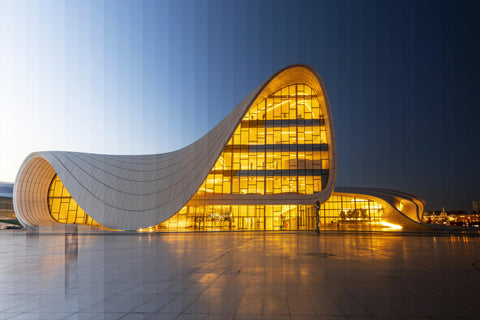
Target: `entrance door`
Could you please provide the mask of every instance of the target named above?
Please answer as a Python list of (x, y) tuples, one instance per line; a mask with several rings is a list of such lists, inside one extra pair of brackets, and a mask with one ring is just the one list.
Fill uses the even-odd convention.
[(307, 229), (307, 217), (306, 213), (305, 206), (298, 206), (298, 228), (299, 230), (303, 230)]
[(205, 217), (203, 216), (197, 216), (195, 217), (195, 221), (194, 228), (197, 230), (204, 230), (205, 226)]

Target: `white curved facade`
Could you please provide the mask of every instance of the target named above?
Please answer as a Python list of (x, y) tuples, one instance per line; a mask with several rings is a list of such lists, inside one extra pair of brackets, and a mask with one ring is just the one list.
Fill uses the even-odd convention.
[[(325, 86), (316, 71), (305, 65), (292, 65), (277, 72), (251, 92), (228, 116), (209, 132), (191, 145), (176, 151), (157, 155), (107, 155), (54, 151), (32, 153), (24, 161), (17, 175), (13, 193), (15, 213), (19, 221), (28, 228), (39, 228), (69, 224), (81, 224), (98, 225), (117, 230), (137, 230), (143, 228), (163, 230), (311, 230), (320, 225), (325, 229), (345, 228), (382, 230), (386, 227), (416, 229), (424, 227), (421, 223), (425, 202), (416, 196), (396, 191), (371, 188), (335, 188), (337, 170), (335, 141), (331, 110)], [(312, 204), (316, 201), (322, 203), (318, 225)]]
[(50, 215), (47, 199), (48, 189), (56, 173), (72, 197), (85, 212), (102, 226), (119, 230), (133, 230), (159, 224), (173, 216), (186, 205), (199, 189), (249, 109), (257, 103), (264, 100), (290, 85), (300, 84), (310, 87), (316, 94), (324, 121), (325, 138), (328, 143), (328, 150), (321, 151), (328, 154), (328, 168), (324, 173), (321, 191), (308, 194), (302, 194), (293, 192), (276, 194), (227, 194), (210, 197), (206, 195), (199, 199), (203, 201), (215, 201), (219, 203), (239, 203), (247, 205), (260, 204), (310, 204), (317, 200), (324, 202), (329, 198), (334, 189), (336, 177), (336, 150), (331, 110), (325, 87), (319, 75), (310, 67), (303, 65), (293, 65), (279, 71), (261, 84), (253, 91), (222, 121), (202, 138), (188, 146), (179, 150), (165, 154), (132, 156), (124, 155), (105, 155), (57, 151), (37, 152), (30, 154), (23, 163), (17, 175), (14, 190), (14, 205), (17, 218), (24, 225), (31, 228), (36, 228), (58, 224)]

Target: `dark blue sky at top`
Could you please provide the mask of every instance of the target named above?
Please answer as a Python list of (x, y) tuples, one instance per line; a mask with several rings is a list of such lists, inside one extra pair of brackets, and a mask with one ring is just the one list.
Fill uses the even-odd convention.
[[(168, 7), (169, 25), (169, 42), (150, 44), (169, 51), (169, 90), (179, 102), (169, 116), (170, 123), (177, 124), (186, 144), (194, 140), (218, 123), (239, 102), (262, 81), (279, 69), (294, 63), (304, 63), (315, 67), (325, 82), (333, 113), (338, 156), (338, 186), (366, 186), (396, 189), (416, 194), (425, 199), (429, 208), (470, 209), (470, 201), (480, 199), (480, 170), (478, 164), (480, 157), (480, 116), (477, 99), (480, 49), (478, 39), (480, 27), (477, 17), (479, 6), (477, 2), (455, 1), (213, 1), (204, 2), (175, 1)], [(157, 5), (143, 13), (153, 19), (165, 7)], [(163, 32), (149, 26), (143, 32)], [(151, 70), (152, 79), (159, 77)]]
[[(279, 69), (295, 63), (308, 64), (317, 70), (325, 83), (332, 109), (338, 158), (337, 186), (359, 186), (395, 189), (415, 194), (426, 200), (428, 209), (471, 209), (471, 200), (480, 200), (480, 139), (478, 97), (480, 62), (478, 1), (266, 1), (226, 1), (176, 0), (167, 1), (66, 1), (60, 8), (59, 3), (40, 2), (36, 6), (28, 3), (17, 12), (31, 12), (34, 22), (28, 17), (22, 26), (32, 31), (31, 41), (39, 53), (31, 58), (40, 66), (37, 73), (50, 75), (53, 80), (51, 95), (43, 105), (64, 104), (63, 117), (68, 124), (62, 135), (69, 150), (114, 153), (156, 153), (174, 150), (193, 142), (210, 130), (259, 84)], [(38, 76), (38, 88), (47, 83)], [(63, 99), (56, 98), (56, 91), (65, 93)], [(37, 79), (26, 72), (26, 77)], [(104, 149), (95, 149), (100, 143)]]

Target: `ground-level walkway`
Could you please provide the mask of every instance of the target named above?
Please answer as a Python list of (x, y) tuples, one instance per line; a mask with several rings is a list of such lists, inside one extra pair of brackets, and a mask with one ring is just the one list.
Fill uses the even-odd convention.
[(426, 233), (420, 234), (390, 233), (325, 233), (318, 235), (313, 232), (281, 233), (277, 232), (242, 232), (118, 234), (86, 234), (39, 233), (16, 231), (0, 231), (0, 319), (319, 319), (478, 319), (480, 315), (480, 261), (480, 237)]

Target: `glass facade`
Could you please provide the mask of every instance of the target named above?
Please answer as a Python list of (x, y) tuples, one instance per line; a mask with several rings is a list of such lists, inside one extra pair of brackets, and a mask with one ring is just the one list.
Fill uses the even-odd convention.
[[(176, 215), (162, 223), (147, 229), (158, 231), (246, 231), (265, 230), (278, 231), (301, 230), (314, 230), (316, 218), (313, 205), (192, 205), (186, 204)], [(384, 209), (380, 203), (367, 199), (359, 197), (332, 195), (329, 200), (322, 204), (319, 212), (320, 222), (319, 227), (323, 230), (337, 229), (348, 230), (382, 230), (382, 217)], [(51, 183), (48, 194), (48, 205), (52, 218), (61, 223), (76, 224), (83, 224), (95, 226), (100, 226), (80, 208), (64, 186), (56, 174)]]
[[(325, 187), (328, 179), (330, 164), (325, 115), (323, 114), (316, 94), (310, 87), (303, 84), (294, 84), (279, 90), (251, 107), (246, 114), (225, 147), (214, 166), (192, 200), (188, 203), (174, 216), (161, 224), (148, 228), (152, 230), (179, 231), (212, 230), (314, 230), (316, 219), (313, 205), (210, 205), (208, 199), (212, 196), (224, 194), (248, 194), (261, 195), (284, 194), (311, 194), (322, 191)], [(383, 207), (378, 203), (364, 198), (333, 195), (328, 201), (322, 204), (319, 212), (321, 229), (345, 227), (372, 226), (379, 225), (382, 221)], [(72, 198), (56, 174), (48, 192), (48, 203), (51, 215), (57, 221), (62, 223), (99, 225), (84, 212)]]
[(320, 213), (321, 219), (320, 223), (324, 224), (341, 222), (339, 223), (347, 224), (351, 223), (355, 224), (362, 223), (367, 223), (380, 224), (382, 221), (382, 216), (384, 212), (383, 206), (377, 202), (368, 199), (348, 196), (340, 196), (332, 195), (326, 202), (321, 205)]
[(314, 229), (315, 217), (314, 218), (313, 206), (293, 205), (197, 205), (195, 206), (185, 206), (181, 211), (171, 218), (164, 222), (154, 227), (155, 230), (176, 231), (193, 231), (197, 230), (202, 231), (220, 231), (224, 230), (233, 231), (276, 230), (280, 231), (289, 230), (301, 230)]
[(96, 226), (101, 226), (85, 213), (71, 196), (63, 184), (58, 175), (55, 175), (50, 185), (48, 193), (48, 207), (51, 215), (54, 220), (61, 223), (74, 224), (82, 224)]
[[(271, 230), (276, 231), (299, 230), (314, 230), (316, 219), (313, 205), (186, 205), (180, 212), (166, 221), (151, 228), (155, 230), (176, 231), (193, 231), (197, 230), (212, 231), (230, 230), (234, 231), (251, 230)], [(383, 206), (377, 202), (360, 197), (342, 196), (333, 195), (329, 200), (322, 204), (319, 212), (320, 222), (319, 226), (323, 230), (337, 229), (354, 230), (374, 230), (382, 228), (382, 217), (384, 210)]]
[(274, 93), (250, 108), (224, 149), (222, 153), (196, 195), (235, 194), (255, 194), (259, 195), (278, 194), (309, 194), (322, 191), (326, 185), (329, 173), (329, 160), (327, 135), (325, 121), (325, 116), (322, 112), (316, 93), (308, 86), (303, 84), (296, 84), (284, 88)]
[[(325, 119), (316, 93), (309, 86), (302, 84), (294, 84), (277, 91), (255, 104), (248, 110), (225, 147), (211, 171), (195, 195), (197, 199), (205, 196), (225, 194), (251, 194), (260, 195), (283, 194), (311, 194), (322, 191), (327, 184), (330, 166), (329, 151)], [(172, 218), (152, 228), (163, 230), (306, 230), (315, 228), (315, 220), (313, 206), (297, 205), (208, 205), (207, 199), (204, 205), (187, 205)], [(51, 184), (48, 198), (49, 208), (52, 216), (57, 222), (97, 225), (76, 203), (56, 175)]]

